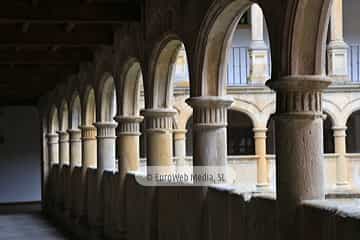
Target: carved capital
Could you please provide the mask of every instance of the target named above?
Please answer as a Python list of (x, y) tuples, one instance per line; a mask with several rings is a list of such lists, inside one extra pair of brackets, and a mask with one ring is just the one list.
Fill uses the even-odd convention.
[(97, 137), (98, 139), (111, 138), (116, 138), (116, 131), (117, 123), (111, 122), (98, 122), (93, 125), (96, 127), (97, 131)]
[(95, 127), (93, 126), (81, 126), (80, 128), (82, 132), (82, 140), (95, 140), (96, 138), (96, 133), (97, 131)]
[(204, 97), (195, 97), (185, 100), (193, 109), (193, 115), (194, 127), (193, 125), (194, 130), (201, 128), (221, 128), (227, 126), (227, 111), (233, 102), (233, 99), (229, 97), (217, 97), (208, 96)]
[(59, 140), (59, 138), (58, 134), (52, 133), (50, 133), (46, 135), (47, 138), (47, 142), (49, 145), (54, 144), (58, 144)]
[(77, 142), (81, 142), (81, 130), (77, 129), (69, 129), (68, 132), (70, 136), (70, 142), (72, 143)]
[(59, 143), (68, 143), (69, 141), (69, 134), (65, 131), (59, 131), (57, 132), (59, 136)]
[(310, 118), (325, 117), (323, 116), (322, 101), (322, 92), (331, 82), (330, 78), (323, 76), (311, 76), (306, 75), (304, 76), (301, 75), (297, 76), (291, 76), (285, 77), (280, 80), (276, 81), (270, 81), (266, 84), (271, 88), (276, 91), (277, 95), (276, 108), (276, 116), (280, 116)]
[(123, 135), (138, 136), (141, 134), (140, 131), (140, 124), (143, 120), (143, 117), (141, 116), (118, 116), (114, 118), (118, 123), (117, 134), (119, 135)]
[(174, 117), (177, 112), (173, 109), (146, 109), (140, 113), (144, 116), (146, 129), (147, 132), (160, 131), (167, 131), (172, 130), (173, 120)]

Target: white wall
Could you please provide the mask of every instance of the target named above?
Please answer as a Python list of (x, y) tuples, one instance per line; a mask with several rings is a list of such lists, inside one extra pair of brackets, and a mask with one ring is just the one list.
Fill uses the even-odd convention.
[(41, 161), (40, 150), (40, 125), (36, 108), (32, 107), (0, 107), (0, 137), (4, 136), (4, 143), (0, 145), (0, 203), (39, 201), (41, 198), (41, 169), (40, 165)]
[(352, 45), (356, 44), (360, 44), (360, 25), (359, 27), (360, 19), (360, 1), (358, 0), (343, 0), (344, 32), (344, 39), (347, 44)]

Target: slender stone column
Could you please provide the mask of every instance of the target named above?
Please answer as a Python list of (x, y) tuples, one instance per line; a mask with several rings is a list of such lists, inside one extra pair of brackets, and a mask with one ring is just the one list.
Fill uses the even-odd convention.
[(186, 134), (187, 130), (185, 129), (175, 129), (174, 131), (173, 129), (174, 148), (174, 155), (176, 158), (176, 163), (178, 166), (182, 166), (186, 164), (185, 157), (186, 159)]
[(344, 81), (349, 80), (348, 75), (348, 47), (343, 38), (343, 0), (334, 0), (332, 7), (331, 13), (330, 28), (330, 41), (328, 47), (328, 75), (334, 79), (338, 81)]
[(255, 152), (257, 156), (258, 160), (257, 161), (257, 186), (258, 190), (266, 190), (269, 186), (269, 171), (268, 162), (266, 158), (266, 136), (267, 128), (254, 128), (253, 131), (254, 131), (255, 147)]
[(118, 152), (119, 162), (118, 166), (119, 170), (119, 174), (124, 177), (128, 171), (134, 171), (138, 170), (139, 166), (140, 156), (139, 149), (140, 124), (144, 117), (136, 116), (119, 116), (114, 119), (118, 122), (117, 134), (118, 140), (117, 142), (118, 146)]
[(59, 139), (59, 168), (62, 169), (64, 165), (69, 164), (70, 153), (69, 152), (69, 135), (67, 132), (63, 131), (58, 131)]
[(176, 113), (176, 111), (172, 109), (147, 109), (141, 112), (144, 115), (145, 119), (147, 150), (147, 166), (171, 166), (173, 163), (173, 142), (172, 129), (173, 117)]
[(251, 9), (251, 42), (249, 50), (250, 62), (250, 71), (249, 82), (251, 83), (264, 84), (267, 79), (269, 79), (268, 68), (268, 48), (264, 40), (264, 25), (263, 27), (264, 19), (263, 14), (261, 8), (256, 4), (252, 4)]
[(327, 78), (323, 76), (293, 76), (285, 77), (277, 81), (270, 81), (267, 83), (277, 94), (277, 102), (275, 118), (276, 130), (276, 140), (277, 146), (276, 150), (277, 166), (277, 202), (279, 226), (278, 233), (281, 240), (294, 239), (294, 234), (299, 233), (296, 222), (296, 211), (303, 200), (325, 199), (324, 184), (323, 138), (323, 126), (322, 91), (332, 82)]
[(70, 166), (72, 171), (75, 167), (81, 167), (82, 157), (81, 159), (82, 154), (81, 149), (82, 151), (81, 143), (82, 145), (81, 138), (81, 131), (78, 129), (69, 129), (68, 132), (70, 136)]
[(58, 134), (53, 134), (49, 133), (46, 137), (47, 137), (48, 150), (49, 168), (51, 170), (53, 165), (59, 163), (59, 139)]
[(224, 97), (217, 97), (206, 96), (202, 97), (195, 97), (191, 98), (186, 101), (193, 109), (193, 151), (194, 149), (193, 158), (194, 166), (225, 166), (227, 161), (227, 110), (233, 102), (232, 98)]
[(82, 135), (82, 165), (84, 172), (88, 168), (96, 168), (97, 164), (97, 153), (96, 128), (93, 126), (83, 126), (81, 127)]
[(336, 165), (336, 184), (338, 189), (340, 190), (344, 190), (349, 187), (348, 186), (348, 172), (347, 168), (348, 166), (346, 156), (345, 157), (346, 151), (346, 127), (334, 127), (333, 129), (334, 133), (334, 137), (335, 153), (338, 154)]

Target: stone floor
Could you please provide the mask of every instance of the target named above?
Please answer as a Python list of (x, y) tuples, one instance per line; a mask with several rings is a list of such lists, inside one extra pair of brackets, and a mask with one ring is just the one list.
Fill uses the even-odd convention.
[(41, 215), (40, 211), (20, 211), (8, 211), (5, 213), (0, 213), (0, 240), (37, 240), (65, 240), (70, 239), (63, 234), (50, 223)]

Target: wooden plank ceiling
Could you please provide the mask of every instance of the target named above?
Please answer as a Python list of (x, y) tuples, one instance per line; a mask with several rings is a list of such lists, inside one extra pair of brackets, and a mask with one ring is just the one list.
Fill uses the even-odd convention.
[(140, 21), (140, 0), (2, 0), (0, 5), (0, 105), (29, 105), (36, 104), (38, 97), (55, 87), (57, 83), (65, 80), (70, 74), (77, 73), (81, 62), (92, 61), (94, 52), (99, 46), (112, 45), (115, 26), (128, 22)]

